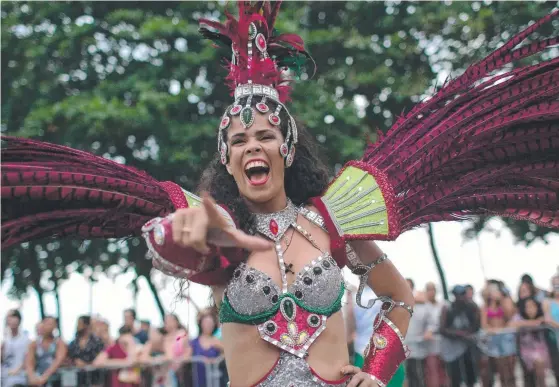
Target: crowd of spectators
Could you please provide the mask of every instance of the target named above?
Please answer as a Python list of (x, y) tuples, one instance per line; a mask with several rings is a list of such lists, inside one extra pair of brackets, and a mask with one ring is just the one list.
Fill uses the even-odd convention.
[(198, 316), (199, 336), (190, 341), (188, 331), (174, 314), (165, 315), (163, 327), (152, 327), (148, 320), (137, 321), (136, 312), (130, 308), (123, 312), (124, 325), (118, 330), (118, 337), (113, 338), (109, 333), (109, 322), (99, 316), (80, 316), (77, 321), (75, 338), (67, 344), (58, 335), (58, 320), (51, 316), (44, 317), (36, 326), (36, 339), (32, 340), (21, 329), (22, 316), (18, 310), (9, 310), (6, 320), (6, 332), (2, 345), (2, 375), (1, 386), (6, 387), (39, 386), (58, 387), (63, 385), (64, 371), (73, 370), (76, 377), (75, 386), (138, 387), (142, 386), (175, 387), (189, 386), (206, 387), (206, 364), (220, 360), (223, 349), (219, 336), (218, 320), (213, 310), (202, 310)]
[[(412, 279), (407, 280), (415, 296), (415, 309), (406, 336), (406, 342), (410, 350), (410, 356), (392, 379), (390, 386), (427, 387), (494, 386), (498, 380), (500, 387), (524, 386), (529, 387), (551, 387), (550, 380), (559, 387), (559, 350), (557, 337), (559, 332), (559, 273), (552, 276), (549, 291), (536, 287), (531, 276), (526, 274), (521, 277), (517, 292), (513, 294), (502, 281), (490, 279), (479, 292), (482, 302), (478, 303), (475, 299), (476, 292), (471, 285), (459, 285), (452, 287), (451, 301), (445, 302), (438, 297), (436, 285), (430, 281), (422, 290), (417, 290)], [(350, 327), (348, 339), (355, 352), (356, 365), (360, 364), (363, 351), (371, 334), (370, 321), (379, 310), (364, 310), (354, 305), (349, 312)], [(375, 297), (371, 290), (366, 290), (365, 299)]]
[[(406, 334), (406, 343), (410, 349), (410, 356), (393, 377), (389, 387), (426, 387), (493, 386), (498, 379), (501, 387), (549, 387), (550, 376), (559, 385), (559, 350), (557, 336), (559, 332), (559, 272), (552, 277), (550, 291), (536, 287), (530, 275), (523, 275), (515, 295), (501, 281), (490, 279), (480, 291), (482, 303), (475, 302), (476, 293), (472, 285), (456, 285), (452, 290), (452, 301), (441, 301), (434, 283), (428, 282), (423, 290), (417, 290), (412, 279), (407, 280), (415, 296), (415, 311)], [(139, 321), (133, 308), (123, 311), (124, 323), (115, 338), (110, 335), (109, 322), (100, 316), (80, 316), (77, 321), (75, 338), (67, 343), (58, 336), (58, 320), (51, 316), (44, 317), (36, 326), (36, 339), (32, 340), (21, 329), (22, 316), (17, 309), (7, 313), (5, 336), (2, 342), (2, 374), (1, 385), (5, 387), (34, 386), (58, 387), (63, 385), (64, 370), (73, 370), (76, 386), (141, 387), (145, 386), (168, 387), (196, 386), (203, 387), (210, 385), (209, 377), (219, 379), (219, 385), (226, 385), (227, 374), (222, 359), (223, 346), (220, 340), (220, 330), (215, 309), (201, 310), (197, 318), (199, 336), (189, 341), (189, 331), (175, 314), (165, 315), (163, 327), (153, 327), (147, 319)], [(348, 341), (353, 351), (356, 365), (363, 365), (363, 353), (372, 333), (372, 323), (379, 308), (364, 309), (350, 303), (346, 309), (348, 321)], [(371, 289), (365, 288), (364, 299), (375, 297)], [(218, 370), (214, 375), (207, 372), (211, 363)], [(521, 384), (516, 370), (521, 370)]]

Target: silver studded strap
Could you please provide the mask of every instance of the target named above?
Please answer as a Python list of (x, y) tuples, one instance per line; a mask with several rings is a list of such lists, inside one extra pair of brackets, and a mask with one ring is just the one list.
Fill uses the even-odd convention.
[(323, 230), (327, 232), (324, 222), (324, 219), (320, 214), (305, 207), (300, 207), (299, 209), (299, 213), (312, 223), (323, 229)]

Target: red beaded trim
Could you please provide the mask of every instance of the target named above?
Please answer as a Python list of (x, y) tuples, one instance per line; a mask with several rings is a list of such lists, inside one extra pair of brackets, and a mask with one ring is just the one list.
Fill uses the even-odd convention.
[(176, 210), (182, 208), (188, 208), (189, 206), (185, 195), (181, 187), (175, 183), (170, 181), (166, 181), (160, 183), (162, 187), (169, 196)]
[(379, 315), (374, 323), (379, 326), (374, 332), (368, 347), (368, 351), (365, 355), (364, 365), (362, 370), (378, 379), (384, 384), (388, 383), (400, 365), (407, 358), (407, 350), (403, 343), (403, 338), (397, 327), (385, 316)]

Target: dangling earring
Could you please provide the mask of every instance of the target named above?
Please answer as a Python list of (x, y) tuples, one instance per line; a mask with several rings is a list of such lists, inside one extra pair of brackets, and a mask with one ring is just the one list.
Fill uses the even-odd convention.
[(292, 165), (294, 160), (295, 146), (293, 143), (290, 148), (289, 153), (286, 158), (285, 160), (285, 164), (288, 169), (291, 165)]
[[(290, 150), (289, 144), (292, 134), (292, 126), (291, 121), (289, 121), (286, 135), (284, 143), (280, 145), (280, 153), (284, 159), (285, 165), (287, 168), (291, 165), (293, 161), (293, 157), (289, 158)], [(295, 142), (292, 142), (291, 147), (292, 150), (294, 147)]]
[(223, 165), (227, 164), (227, 144), (223, 140), (223, 130), (226, 130), (230, 126), (231, 122), (231, 118), (227, 114), (227, 109), (225, 114), (224, 114), (220, 123), (218, 134), (218, 149), (220, 153), (220, 160)]
[(227, 143), (226, 145), (223, 141), (220, 148), (220, 159), (222, 164), (225, 165), (227, 164)]
[(286, 158), (288, 154), (288, 146), (286, 142), (285, 142), (281, 144), (280, 149), (280, 153), (283, 158)]

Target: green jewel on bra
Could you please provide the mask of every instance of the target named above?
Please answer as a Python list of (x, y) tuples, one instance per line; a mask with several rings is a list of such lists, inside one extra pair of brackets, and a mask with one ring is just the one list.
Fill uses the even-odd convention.
[(275, 305), (268, 311), (254, 315), (244, 315), (235, 311), (231, 305), (226, 294), (219, 310), (219, 319), (221, 323), (225, 323), (229, 322), (234, 323), (238, 323), (252, 325), (257, 325), (263, 323), (276, 314), (279, 309), (282, 299), (288, 297), (297, 305), (309, 312), (320, 315), (330, 316), (341, 309), (341, 303), (345, 290), (345, 286), (343, 281), (338, 296), (331, 306), (324, 308), (310, 308), (290, 293), (282, 294)]

